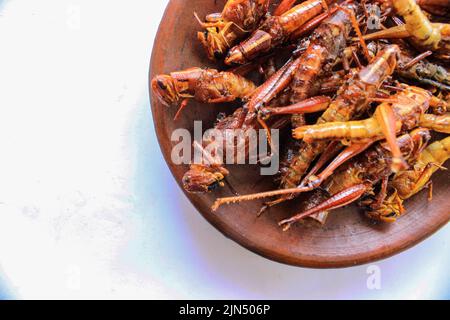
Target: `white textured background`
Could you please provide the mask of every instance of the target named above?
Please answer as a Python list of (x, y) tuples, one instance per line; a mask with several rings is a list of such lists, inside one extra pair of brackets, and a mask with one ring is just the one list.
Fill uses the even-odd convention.
[(0, 0), (0, 297), (7, 298), (352, 298), (450, 298), (448, 271), (450, 264), (450, 230), (448, 226), (415, 248), (378, 264), (381, 271), (381, 290), (369, 290), (366, 285), (368, 266), (339, 270), (310, 270), (285, 266), (264, 259), (229, 241), (202, 219), (177, 187), (162, 158), (154, 133), (147, 92), (147, 75), (152, 43), (167, 0)]

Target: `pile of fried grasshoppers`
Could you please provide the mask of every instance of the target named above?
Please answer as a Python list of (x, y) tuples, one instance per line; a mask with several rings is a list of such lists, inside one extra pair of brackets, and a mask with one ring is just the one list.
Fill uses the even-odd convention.
[[(202, 29), (198, 34), (199, 43), (203, 46), (209, 59), (223, 62), (231, 67), (228, 71), (200, 68), (193, 68), (155, 77), (151, 83), (154, 94), (166, 105), (181, 104), (176, 119), (191, 99), (210, 104), (227, 102), (241, 105), (230, 115), (219, 119), (215, 126), (217, 130), (238, 129), (246, 130), (291, 127), (292, 133), (282, 144), (289, 152), (279, 172), (279, 190), (217, 199), (212, 209), (228, 204), (270, 198), (261, 211), (295, 198), (301, 193), (310, 193), (308, 209), (278, 223), (285, 230), (306, 217), (324, 224), (331, 210), (357, 202), (371, 219), (392, 223), (405, 212), (403, 202), (425, 188), (429, 187), (431, 200), (431, 176), (442, 167), (450, 155), (450, 137), (431, 141), (431, 131), (450, 134), (450, 73), (448, 67), (450, 60), (450, 0), (379, 0), (369, 1), (309, 0), (305, 1), (285, 0), (228, 0), (222, 12), (209, 14), (204, 20), (194, 13)], [(184, 188), (189, 192), (204, 193), (223, 186), (230, 173), (222, 163), (191, 164), (183, 179)], [(263, 81), (258, 85), (246, 78), (248, 72), (261, 71)], [(274, 58), (280, 51), (289, 52), (289, 58), (278, 68)], [(306, 123), (308, 118), (314, 113), (314, 123)]]

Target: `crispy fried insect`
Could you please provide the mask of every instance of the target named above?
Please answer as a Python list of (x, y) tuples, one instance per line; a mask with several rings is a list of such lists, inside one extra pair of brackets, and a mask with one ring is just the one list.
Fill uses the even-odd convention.
[[(354, 22), (354, 12), (355, 6), (351, 5), (343, 5), (330, 17), (320, 25), (320, 26), (311, 36), (306, 50), (297, 59), (292, 59), (282, 68), (278, 71), (279, 75), (272, 78), (258, 88), (259, 92), (254, 94), (246, 106), (251, 112), (258, 111), (258, 118), (265, 120), (272, 114), (296, 114), (293, 118), (303, 118), (297, 113), (311, 112), (305, 106), (309, 107), (311, 101), (306, 101), (303, 104), (303, 100), (313, 95), (318, 91), (317, 80), (321, 74), (331, 72), (332, 67), (337, 63), (346, 45), (346, 41), (350, 32), (351, 27)], [(286, 101), (295, 104), (280, 109), (280, 113), (273, 108), (266, 106), (269, 102), (283, 91), (291, 82), (288, 93), (278, 99), (277, 101)], [(323, 99), (316, 99), (318, 105), (311, 107), (321, 110), (323, 105)], [(296, 119), (292, 122), (304, 122), (300, 119)], [(357, 29), (357, 24), (353, 26)], [(285, 112), (289, 109), (289, 113)]]
[[(402, 162), (401, 153), (396, 143), (396, 138), (397, 134), (411, 130), (419, 125), (425, 125), (425, 123), (421, 123), (421, 118), (428, 110), (431, 98), (431, 94), (427, 91), (417, 87), (407, 86), (393, 97), (394, 103), (387, 102), (380, 104), (371, 118), (363, 120), (344, 122), (331, 122), (297, 128), (293, 132), (294, 138), (303, 140), (310, 143), (315, 140), (331, 139), (356, 141), (367, 139), (379, 139), (383, 137), (387, 139), (394, 156), (394, 162)], [(434, 122), (428, 125), (433, 126), (438, 129), (442, 123)]]
[(210, 15), (206, 17), (207, 22), (202, 22), (197, 18), (201, 25), (206, 30), (203, 32), (198, 32), (198, 38), (204, 47), (207, 53), (209, 59), (214, 60), (222, 58), (226, 53), (235, 43), (257, 28), (261, 20), (267, 13), (269, 8), (270, 0), (228, 0), (221, 14)]
[(450, 134), (450, 115), (449, 113), (441, 115), (427, 114), (422, 115), (418, 124), (422, 127), (424, 127), (438, 132)]
[[(194, 149), (204, 155), (201, 163), (192, 163), (183, 178), (183, 185), (188, 192), (205, 193), (227, 184), (230, 173), (224, 163), (234, 156), (235, 164), (250, 158), (255, 130), (264, 129), (271, 143), (270, 129), (291, 125), (294, 135), (281, 142), (292, 142), (286, 160), (280, 171), (281, 190), (218, 199), (212, 209), (216, 210), (220, 205), (277, 196), (267, 207), (295, 198), (299, 193), (308, 192), (312, 197), (297, 209), (302, 212), (279, 223), (285, 230), (298, 221), (310, 217), (324, 224), (330, 211), (359, 200), (369, 216), (382, 221), (394, 221), (403, 211), (403, 201), (430, 184), (430, 177), (450, 156), (450, 142), (448, 138), (426, 147), (430, 139), (429, 129), (450, 134), (450, 74), (443, 60), (450, 60), (450, 26), (445, 16), (450, 0), (372, 0), (370, 4), (382, 2), (381, 31), (367, 33), (369, 26), (364, 26), (372, 16), (366, 2), (343, 1), (329, 7), (336, 0), (306, 0), (298, 4), (295, 0), (279, 0), (273, 16), (267, 15), (270, 0), (228, 0), (222, 12), (208, 15), (203, 22), (195, 15), (204, 29), (198, 36), (210, 59), (217, 60), (226, 54), (225, 63), (239, 65), (227, 71), (194, 68), (155, 77), (151, 83), (154, 95), (167, 105), (182, 101), (177, 117), (191, 98), (203, 103), (244, 102), (229, 116), (220, 116), (214, 127), (222, 138), (218, 146), (216, 137), (204, 137), (202, 144), (194, 142)], [(252, 71), (254, 78), (265, 79), (259, 87), (243, 76)], [(359, 46), (349, 40), (352, 27), (356, 33)], [(391, 39), (371, 42), (367, 47), (365, 39)], [(288, 60), (280, 70), (276, 67), (282, 60)], [(304, 115), (323, 111), (322, 115)], [(428, 12), (443, 15), (438, 18)], [(386, 29), (392, 22), (397, 26)], [(248, 39), (236, 45), (249, 35)]]
[[(290, 225), (295, 222), (308, 216), (337, 208), (347, 204), (348, 199), (355, 201), (360, 198), (363, 194), (369, 194), (373, 191), (376, 184), (382, 180), (387, 178), (393, 173), (391, 169), (392, 159), (390, 148), (387, 143), (377, 143), (377, 144), (339, 168), (338, 172), (328, 178), (322, 186), (322, 189), (334, 196), (313, 208), (310, 208), (306, 213), (302, 213), (291, 219), (283, 221), (281, 225)], [(428, 129), (417, 129), (396, 139), (404, 158), (410, 160), (417, 155), (417, 150), (422, 146), (426, 145), (430, 139), (430, 135)], [(217, 199), (212, 208), (213, 210), (217, 210), (221, 205), (285, 195), (296, 194), (313, 190), (310, 188), (301, 187), (289, 189), (272, 191), (242, 196)]]
[(292, 80), (294, 76), (296, 71), (300, 66), (302, 62), (301, 57), (295, 59), (291, 58), (286, 64), (275, 73), (265, 82), (254, 91), (251, 97), (244, 107), (249, 110), (251, 115), (256, 114), (263, 106), (267, 104), (288, 86)]
[[(415, 80), (427, 86), (431, 85), (441, 90), (450, 91), (450, 74), (447, 69), (437, 64), (422, 60), (416, 63), (408, 68), (401, 68), (402, 64), (398, 64), (401, 66), (396, 70), (396, 74), (404, 78), (408, 79)], [(402, 51), (401, 57), (405, 55), (405, 51)], [(400, 57), (400, 61), (404, 60)]]
[[(391, 75), (396, 65), (397, 56), (399, 51), (398, 46), (393, 45), (387, 47), (377, 55), (371, 64), (361, 70), (346, 81), (339, 91), (337, 97), (317, 122), (318, 124), (337, 121), (347, 121), (358, 115), (362, 114), (368, 107), (370, 103), (370, 99), (375, 97), (378, 89), (386, 78)], [(306, 172), (313, 160), (326, 149), (328, 142), (317, 141), (311, 144), (303, 143), (297, 155), (291, 163), (289, 169), (282, 175), (282, 189), (294, 188), (299, 185), (303, 176)]]
[(164, 104), (171, 105), (180, 101), (180, 99), (193, 98), (200, 102), (209, 103), (213, 103), (230, 102), (239, 99), (245, 100), (251, 95), (256, 88), (253, 82), (239, 75), (229, 72), (220, 72), (214, 69), (191, 68), (183, 71), (172, 72), (168, 75), (158, 75), (153, 78), (151, 84), (153, 92)]
[[(329, 178), (325, 183), (323, 187), (331, 196), (330, 198), (315, 207), (300, 213), (289, 219), (284, 220), (279, 223), (285, 230), (289, 229), (293, 224), (303, 219), (312, 215), (329, 211), (347, 205), (356, 201), (365, 195), (370, 195), (374, 194), (376, 185), (381, 181), (387, 181), (389, 177), (393, 172), (391, 171), (392, 163), (391, 151), (388, 145), (384, 143), (381, 143), (376, 145), (339, 169), (339, 171)], [(428, 131), (424, 129), (417, 129), (410, 133), (397, 138), (397, 142), (405, 159), (409, 159), (415, 155), (415, 150), (421, 146), (426, 145), (430, 139), (430, 135)], [(381, 197), (384, 200), (383, 194)]]
[[(399, 44), (400, 50), (399, 58), (395, 74), (403, 78), (416, 81), (427, 86), (432, 86), (441, 90), (450, 91), (450, 72), (444, 67), (436, 63), (433, 63), (425, 59), (424, 54), (415, 57), (413, 52), (403, 44)], [(374, 55), (383, 48), (385, 44), (373, 42), (368, 44), (369, 52)], [(432, 52), (428, 51), (424, 53), (428, 55)]]
[[(298, 62), (290, 60), (263, 84), (254, 90), (249, 100), (243, 107), (236, 110), (233, 114), (218, 121), (214, 128), (222, 132), (225, 138), (223, 143), (236, 148), (243, 144), (247, 145), (247, 140), (242, 141), (229, 134), (238, 129), (242, 132), (244, 137), (251, 137), (246, 133), (252, 130), (261, 128), (266, 123), (258, 121), (258, 104), (264, 102), (271, 93), (276, 94), (277, 88), (283, 91), (283, 83), (285, 87), (296, 68)], [(218, 186), (223, 186), (228, 171), (224, 170), (223, 161), (217, 161), (214, 159), (210, 159), (208, 163), (191, 165), (190, 170), (184, 175), (183, 182), (184, 187), (188, 192), (197, 193), (208, 192), (214, 189)], [(202, 152), (206, 158), (214, 158), (215, 156), (206, 151), (208, 145), (214, 141), (204, 141), (204, 146), (197, 146)], [(278, 128), (283, 126), (287, 123), (281, 120), (274, 123), (272, 128)], [(223, 159), (227, 155), (221, 155)], [(248, 151), (247, 147), (244, 151)]]
[(297, 0), (281, 0), (281, 1), (278, 5), (273, 14), (276, 16), (280, 16), (292, 8), (292, 7), (296, 1)]
[(228, 170), (221, 166), (212, 164), (210, 165), (200, 165), (192, 164), (189, 171), (186, 172), (183, 178), (183, 185), (186, 190), (191, 193), (203, 193), (212, 191), (218, 187), (224, 187), (224, 180), (229, 173)]
[[(330, 73), (333, 67), (340, 59), (344, 50), (352, 25), (351, 17), (349, 12), (339, 10), (321, 24), (313, 33), (310, 38), (310, 43), (306, 51), (302, 55), (302, 61), (301, 65), (297, 71), (290, 86), (290, 96), (289, 100), (291, 104), (297, 103), (315, 94), (317, 89), (318, 78), (324, 74)], [(305, 121), (304, 118), (293, 115), (293, 123), (295, 127)], [(346, 9), (353, 13), (354, 6), (349, 5), (344, 7)]]
[[(324, 98), (303, 101), (321, 91), (320, 82), (321, 75), (330, 73), (334, 65), (339, 61), (346, 44), (352, 25), (353, 5), (344, 5), (343, 9), (336, 12), (322, 23), (313, 33), (309, 39), (309, 43), (305, 51), (299, 57), (299, 66), (294, 75), (287, 92), (277, 99), (275, 103), (285, 105), (284, 107), (264, 107), (260, 108), (260, 116), (265, 119), (274, 114), (292, 114), (292, 126), (296, 127), (304, 124), (304, 118), (303, 113), (317, 112), (323, 110), (324, 104)], [(310, 103), (316, 101), (318, 104)]]
[(403, 206), (403, 202), (416, 194), (426, 187), (431, 188), (431, 176), (438, 170), (443, 168), (442, 166), (450, 157), (450, 136), (442, 140), (438, 141), (431, 144), (424, 150), (420, 154), (416, 162), (414, 163), (412, 168), (398, 173), (389, 184), (393, 191), (379, 206), (368, 209), (367, 214), (371, 218), (387, 222), (394, 222), (399, 217), (405, 213)]
[(252, 34), (250, 38), (230, 50), (225, 60), (225, 64), (243, 64), (253, 59), (262, 53), (267, 52), (289, 39), (290, 35), (308, 21), (322, 12), (332, 0), (307, 0), (289, 10), (280, 16), (274, 16), (268, 17), (261, 27)]
[[(193, 193), (202, 193), (209, 192), (219, 187), (224, 186), (224, 179), (228, 176), (229, 172), (224, 167), (222, 159), (216, 159), (220, 155), (211, 154), (208, 148), (209, 145), (215, 141), (211, 140), (204, 140), (202, 146), (194, 145), (198, 150), (202, 152), (204, 162), (197, 164), (191, 164), (189, 171), (186, 172), (183, 178), (183, 185), (186, 191)], [(238, 108), (233, 114), (218, 121), (214, 128), (224, 133), (228, 130), (241, 129), (245, 132), (247, 130), (254, 129), (257, 124), (248, 126), (242, 123), (244, 117), (246, 112), (243, 108)], [(227, 134), (223, 134), (224, 139), (223, 143), (226, 144), (228, 143), (233, 146), (236, 146), (235, 138)]]
[[(299, 39), (303, 36), (307, 35), (317, 28), (324, 20), (328, 18), (336, 12), (339, 9), (335, 6), (310, 20), (301, 27), (292, 33), (290, 37), (290, 41), (294, 41)], [(345, 6), (347, 5), (342, 5)]]
[(330, 103), (331, 99), (326, 96), (316, 96), (318, 97), (313, 97), (302, 101), (298, 103), (289, 106), (279, 107), (267, 107), (260, 110), (260, 115), (261, 113), (263, 119), (267, 119), (269, 117), (276, 115), (290, 115), (293, 113), (300, 114), (313, 113), (326, 110)]
[[(185, 174), (182, 181), (185, 190), (191, 193), (206, 193), (214, 190), (219, 187), (223, 187), (227, 181), (226, 179), (230, 172), (224, 166), (224, 160), (227, 156), (226, 153), (219, 155), (210, 153), (209, 144), (216, 142), (209, 140), (204, 140), (203, 146), (193, 145), (203, 153), (204, 162), (200, 164), (191, 164), (190, 168)], [(249, 140), (256, 129), (261, 129), (261, 126), (254, 116), (255, 121), (250, 121), (246, 125), (244, 120), (247, 113), (245, 109), (239, 108), (231, 115), (219, 121), (214, 128), (222, 133), (224, 146), (223, 150), (227, 151), (230, 146), (234, 149), (233, 153), (235, 158), (239, 156), (239, 151), (243, 149), (245, 152), (244, 157), (248, 158), (249, 148)], [(271, 129), (281, 129), (289, 122), (282, 118), (271, 123)], [(231, 190), (234, 192), (233, 187), (229, 185)], [(237, 134), (235, 130), (240, 130)]]
[(422, 50), (431, 50), (437, 55), (447, 58), (450, 50), (450, 24), (440, 23), (431, 23), (418, 5), (415, 0), (396, 0), (391, 2), (386, 2), (385, 5), (392, 5), (392, 7), (398, 15), (402, 16), (405, 20), (405, 24), (378, 32), (369, 37), (373, 39), (375, 38), (379, 39), (385, 37), (389, 38), (404, 37), (409, 37), (414, 46)]

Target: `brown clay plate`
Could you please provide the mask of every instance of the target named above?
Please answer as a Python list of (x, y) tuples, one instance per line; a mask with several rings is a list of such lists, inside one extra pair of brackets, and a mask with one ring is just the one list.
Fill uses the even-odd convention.
[[(440, 172), (434, 176), (434, 195), (432, 203), (427, 201), (427, 192), (423, 191), (407, 202), (406, 206), (408, 213), (393, 224), (378, 224), (370, 221), (353, 206), (334, 211), (324, 228), (306, 225), (297, 225), (285, 233), (276, 225), (279, 220), (298, 212), (299, 201), (295, 201), (273, 209), (258, 219), (256, 215), (262, 203), (258, 201), (223, 207), (216, 212), (212, 212), (210, 208), (216, 197), (230, 196), (230, 191), (226, 187), (207, 195), (186, 194), (192, 203), (207, 220), (225, 235), (252, 251), (265, 257), (280, 262), (298, 266), (320, 268), (346, 267), (367, 263), (394, 255), (418, 243), (445, 225), (450, 219), (450, 193), (449, 184), (450, 172)], [(201, 16), (214, 12), (220, 12), (226, 0), (171, 0), (162, 19), (154, 45), (150, 70), (150, 79), (155, 75), (195, 66), (215, 66), (209, 62), (196, 39), (196, 31), (200, 28), (193, 17), (194, 9)], [(219, 112), (231, 112), (234, 107), (230, 105), (215, 106), (198, 104), (192, 101), (179, 120), (174, 123), (173, 118), (177, 108), (167, 108), (162, 105), (151, 95), (151, 101), (154, 123), (162, 152), (172, 173), (179, 184), (188, 167), (174, 165), (170, 157), (173, 144), (170, 139), (173, 131), (178, 128), (186, 128), (192, 131), (194, 120), (202, 120), (204, 130), (212, 126)], [(275, 187), (270, 178), (260, 178), (258, 168), (247, 166), (231, 167), (230, 182), (240, 194), (270, 190)]]

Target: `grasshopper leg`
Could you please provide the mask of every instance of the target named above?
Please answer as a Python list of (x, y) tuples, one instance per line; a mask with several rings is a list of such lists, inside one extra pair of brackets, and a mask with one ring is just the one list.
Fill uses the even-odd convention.
[(284, 14), (286, 12), (291, 9), (296, 1), (297, 0), (282, 0), (281, 2), (275, 10), (273, 14), (275, 16), (280, 16)]
[(377, 139), (373, 139), (366, 142), (359, 143), (355, 143), (351, 145), (345, 149), (331, 162), (327, 168), (326, 168), (318, 175), (316, 177), (312, 176), (309, 177), (308, 186), (312, 188), (317, 188), (324, 181), (333, 174), (336, 169), (349, 160), (367, 150), (371, 145), (377, 141)]
[(318, 213), (339, 208), (347, 205), (356, 201), (366, 192), (367, 188), (366, 184), (359, 184), (348, 188), (334, 195), (320, 204), (304, 212), (300, 213), (289, 219), (284, 220), (279, 223), (280, 226), (282, 226), (284, 231), (286, 231), (295, 223), (305, 218)]
[[(405, 25), (398, 25), (400, 26), (396, 26), (383, 30), (369, 34), (363, 36), (363, 39), (367, 41), (382, 39), (397, 39), (410, 37), (410, 33), (407, 30)], [(357, 40), (357, 37), (352, 40)]]
[(448, 114), (441, 115), (425, 114), (421, 116), (420, 121), (419, 123), (421, 127), (424, 127), (438, 132), (450, 134), (450, 114), (446, 113)]
[(375, 113), (375, 117), (380, 125), (382, 132), (386, 139), (391, 150), (393, 156), (392, 163), (392, 169), (395, 173), (403, 169), (407, 168), (407, 164), (403, 158), (402, 153), (397, 143), (397, 131), (396, 117), (394, 113), (390, 104), (381, 104), (377, 109)]
[(330, 97), (322, 96), (319, 96), (310, 98), (289, 106), (279, 107), (262, 107), (259, 111), (262, 117), (266, 117), (276, 115), (287, 115), (298, 114), (313, 113), (325, 110), (327, 109), (331, 101)]
[(190, 99), (184, 99), (181, 103), (179, 108), (175, 115), (173, 120), (175, 121), (179, 119), (180, 116), (182, 111), (187, 107), (189, 100)]
[(322, 153), (320, 157), (314, 166), (304, 178), (302, 185), (308, 184), (307, 183), (307, 182), (312, 180), (312, 179), (321, 168), (329, 161), (334, 158), (338, 155), (342, 148), (342, 144), (338, 141), (331, 141), (326, 150)]

